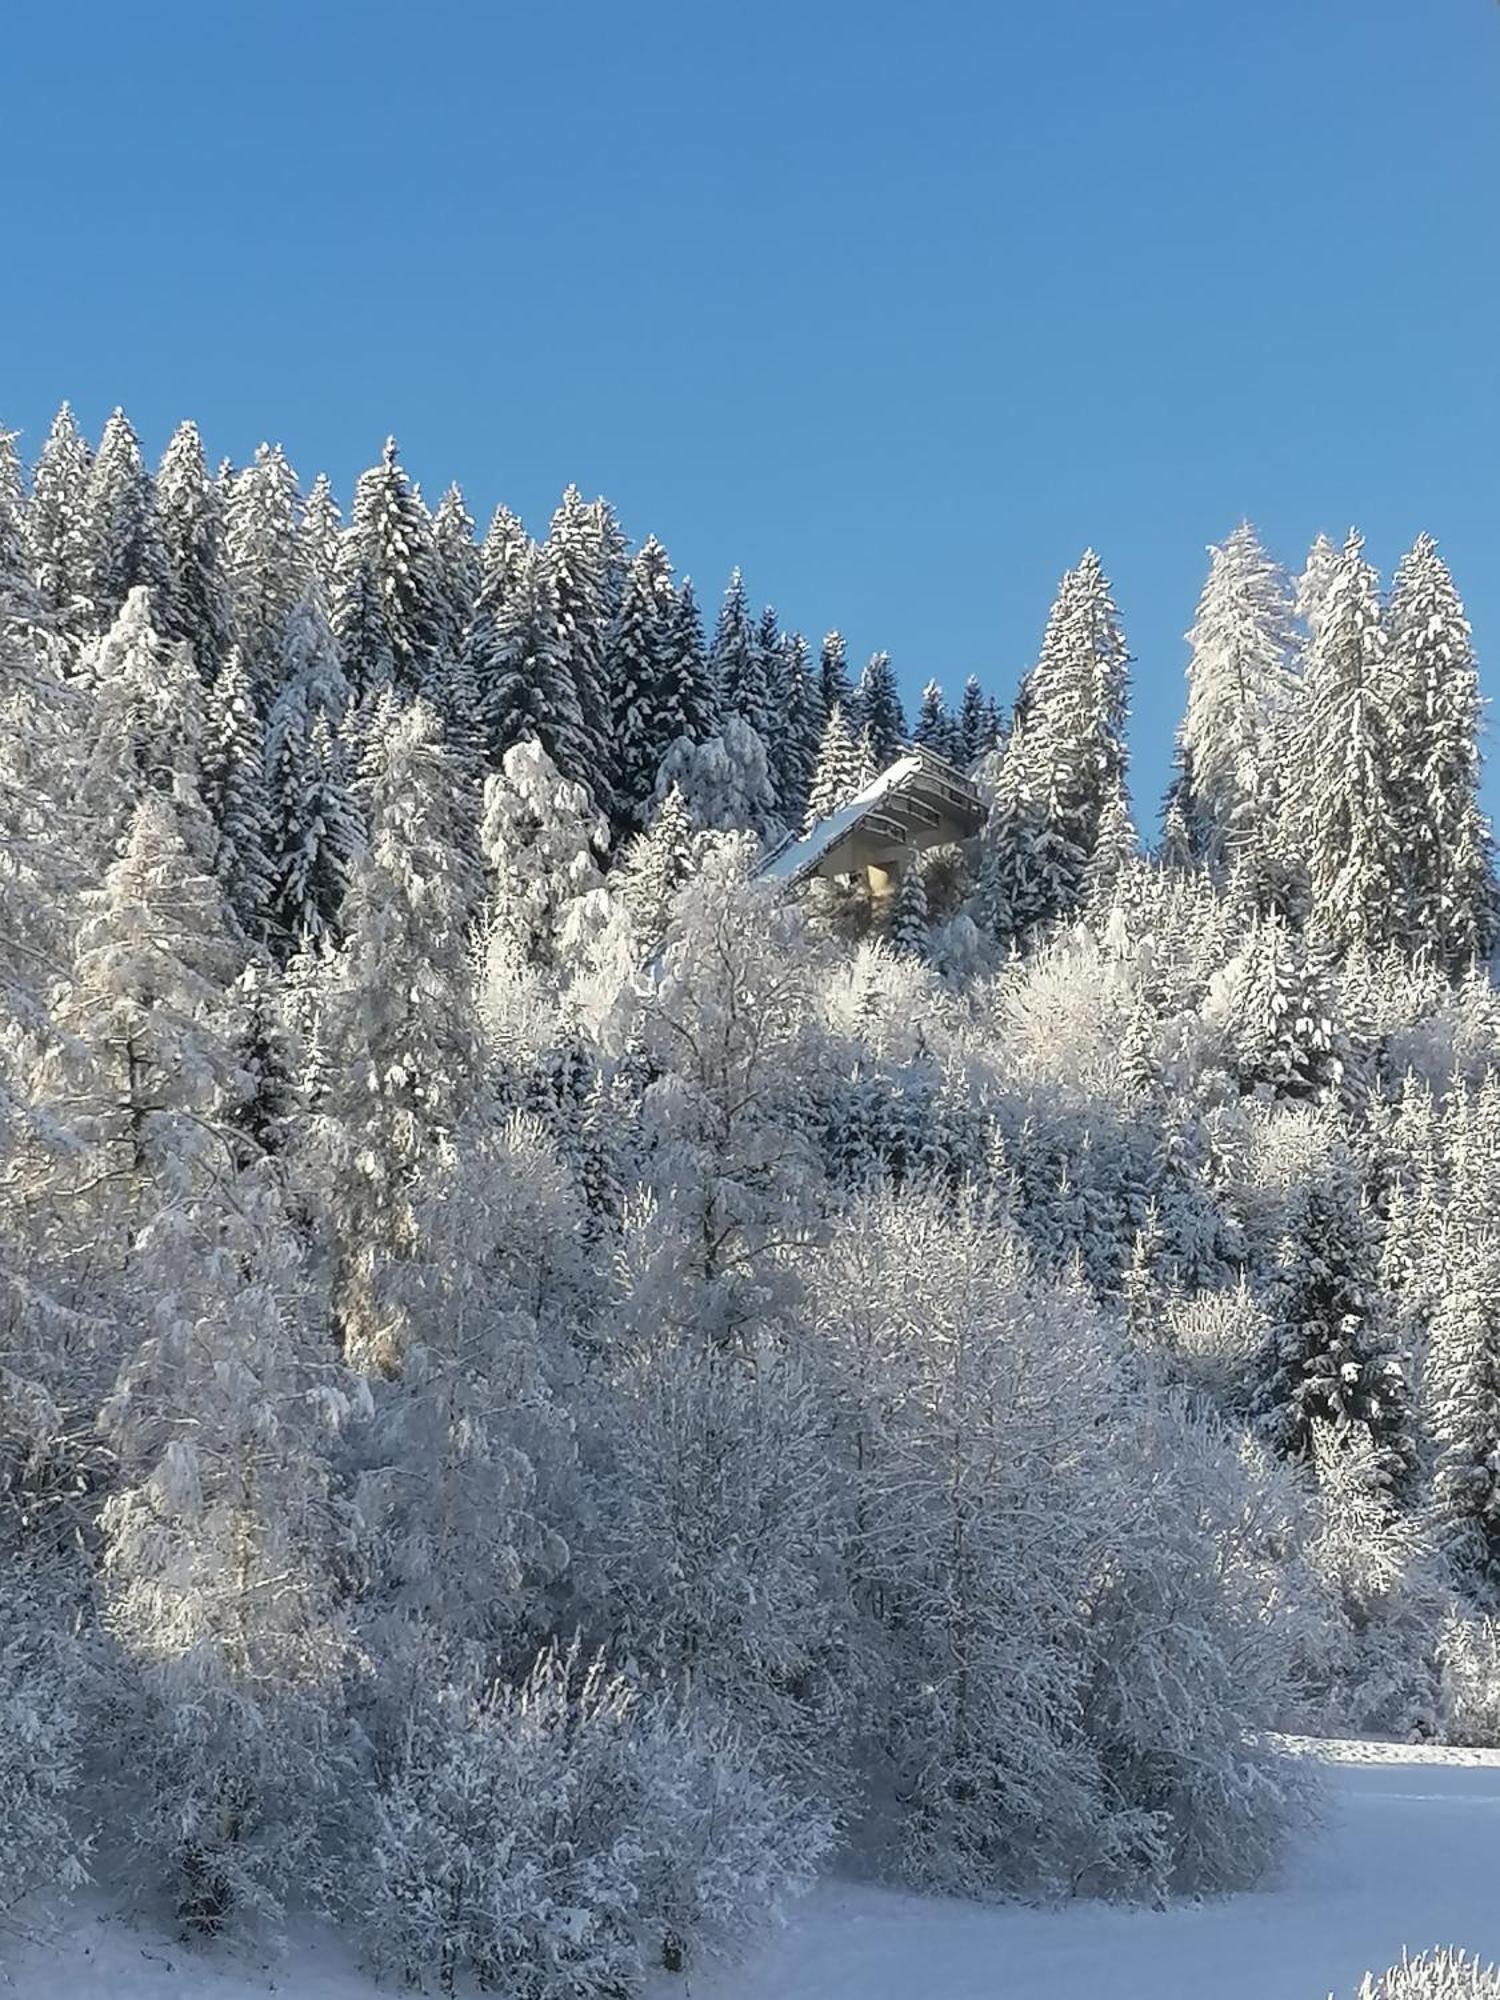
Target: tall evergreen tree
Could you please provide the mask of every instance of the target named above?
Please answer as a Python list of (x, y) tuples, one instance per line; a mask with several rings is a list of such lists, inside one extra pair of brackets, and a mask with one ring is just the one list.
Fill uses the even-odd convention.
[(1479, 804), (1481, 700), (1468, 623), (1449, 572), (1430, 536), (1422, 535), (1398, 566), (1388, 608), (1388, 666), (1392, 693), (1393, 773), (1397, 788), (1404, 910), (1403, 943), (1412, 954), (1424, 953), (1453, 975), (1492, 945), (1496, 917), (1490, 825)]
[(949, 762), (960, 764), (964, 759), (964, 740), (958, 721), (947, 708), (941, 685), (930, 679), (924, 686), (918, 719), (912, 731), (912, 741)]
[(564, 777), (589, 786), (594, 778), (592, 745), (584, 729), (573, 676), (563, 645), (554, 571), (541, 550), (529, 549), (511, 588), (493, 619), (488, 617), (483, 601), (471, 635), (471, 658), (480, 722), (491, 766), (498, 766), (509, 749), (529, 736), (537, 739)]
[(7, 607), (14, 611), (23, 595), (30, 599), (32, 591), (25, 537), (25, 514), (22, 470), (14, 434), (0, 429), (0, 613)]
[(166, 637), (187, 642), (204, 681), (211, 681), (228, 653), (231, 640), (231, 606), (222, 498), (208, 474), (198, 427), (187, 421), (176, 429), (162, 458), (157, 478), (157, 505), (168, 584), (157, 617)]
[(467, 509), (461, 489), (455, 483), (446, 490), (433, 517), (433, 550), (439, 595), (444, 608), (443, 629), (443, 650), (456, 655), (478, 599), (482, 568), (480, 552), (475, 540), (475, 522)]
[(642, 827), (651, 816), (657, 771), (666, 752), (679, 735), (691, 732), (678, 698), (679, 688), (669, 671), (676, 603), (666, 551), (653, 536), (644, 543), (629, 566), (621, 608), (610, 637), (604, 670), (610, 694), (616, 760), (618, 824)]
[(304, 565), (298, 518), (297, 479), (279, 446), (260, 445), (250, 466), (232, 476), (227, 491), (225, 524), (234, 636), (263, 713), (275, 698), (287, 620), (303, 589)]
[(71, 611), (87, 596), (91, 571), (88, 502), (92, 455), (67, 402), (62, 403), (36, 463), (26, 521), (26, 537), (33, 579), (44, 606), (57, 614)]
[(843, 635), (835, 630), (825, 634), (820, 651), (818, 678), (824, 722), (835, 707), (839, 707), (851, 726), (854, 718), (855, 689), (847, 664), (847, 650)]
[(1343, 948), (1376, 948), (1392, 940), (1399, 922), (1400, 823), (1391, 717), (1391, 685), (1376, 575), (1364, 558), (1362, 537), (1352, 532), (1327, 588), (1307, 662), (1293, 745), (1287, 804), (1298, 850), (1306, 863), (1313, 919), (1330, 939)]
[(154, 485), (135, 434), (122, 409), (116, 409), (108, 419), (90, 473), (85, 502), (89, 551), (89, 593), (95, 624), (101, 629), (109, 623), (136, 585), (151, 590), (154, 616), (163, 621), (170, 609), (170, 585)]
[(669, 622), (666, 646), (666, 673), (673, 692), (673, 702), (684, 718), (684, 734), (701, 743), (717, 729), (720, 718), (712, 669), (706, 650), (702, 624), (691, 579), (685, 578), (676, 593), (675, 610)]
[(352, 677), (361, 688), (377, 686), (387, 656), (395, 686), (409, 694), (430, 690), (435, 661), (446, 637), (448, 609), (441, 587), (431, 519), (400, 464), (396, 441), (388, 437), (379, 463), (359, 476), (346, 537), (347, 576), (358, 578), (360, 591), (373, 591), (374, 605), (364, 599), (363, 618), (378, 623), (378, 638), (360, 631), (368, 656), (359, 663), (347, 661)]
[(1271, 1315), (1272, 1334), (1256, 1408), (1271, 1440), (1286, 1455), (1309, 1460), (1314, 1447), (1314, 1425), (1330, 1424), (1337, 1440), (1365, 1443), (1375, 1452), (1375, 1467), (1385, 1492), (1397, 1498), (1408, 1490), (1416, 1466), (1409, 1390), (1402, 1359), (1394, 1350), (1387, 1308), (1380, 1286), (1372, 1221), (1362, 1204), (1356, 1171), (1349, 1158), (1336, 1154), (1325, 1171), (1306, 1181), (1295, 1193)]
[(899, 756), (907, 741), (906, 721), (893, 668), (888, 654), (877, 651), (866, 665), (858, 687), (857, 709), (860, 726), (867, 734), (878, 769), (883, 770)]
[(784, 640), (777, 702), (778, 724), (773, 749), (772, 774), (782, 818), (791, 826), (799, 825), (816, 776), (822, 739), (821, 702), (818, 686), (810, 667), (806, 642), (801, 634), (792, 634)]
[(966, 681), (957, 719), (958, 759), (963, 769), (969, 770), (998, 746), (1000, 736), (997, 713), (992, 703), (987, 701), (977, 677), (971, 674)]
[(741, 574), (737, 568), (732, 575), (720, 610), (710, 653), (710, 670), (723, 715), (737, 715), (767, 743), (772, 733), (771, 690), (766, 677), (765, 657), (752, 621)]
[(217, 831), (212, 865), (229, 909), (246, 937), (259, 940), (265, 934), (273, 892), (272, 846), (275, 834), (265, 761), (265, 729), (250, 680), (238, 653), (232, 650), (207, 695), (200, 782), (203, 799)]
[(542, 556), (549, 573), (558, 617), (557, 648), (572, 679), (583, 742), (587, 748), (587, 767), (582, 774), (602, 811), (615, 812), (615, 778), (611, 707), (605, 677), (605, 650), (618, 596), (613, 571), (615, 551), (610, 534), (613, 516), (601, 503), (586, 506), (576, 486), (568, 487), (553, 517)]
[(311, 587), (288, 622), (282, 660), (282, 685), (267, 722), (264, 754), (270, 819), (268, 842), (271, 879), (270, 916), (278, 937), (289, 950), (316, 946), (333, 934), (350, 870), (362, 840), (342, 733), (350, 708), (350, 693), (319, 588)]
[(854, 798), (875, 775), (866, 750), (853, 737), (840, 707), (836, 704), (830, 713), (821, 738), (816, 769), (808, 795), (804, 820), (804, 832)]
[(1284, 575), (1265, 553), (1249, 523), (1242, 523), (1223, 544), (1210, 550), (1211, 568), (1189, 639), (1188, 710), (1179, 741), (1180, 766), (1184, 776), (1183, 806), (1192, 850), (1221, 881), (1231, 866), (1273, 836), (1280, 790), (1276, 767), (1281, 751), (1281, 726), (1291, 689), (1292, 600)]
[(332, 601), (343, 530), (342, 516), (327, 475), (319, 472), (307, 497), (299, 527), (301, 549), (300, 572), (307, 583), (316, 583), (327, 601)]
[(1108, 584), (1096, 555), (1089, 550), (1076, 569), (1066, 573), (1049, 618), (1038, 662), (1022, 686), (982, 847), (980, 901), (985, 922), (998, 938), (1026, 933), (1035, 925), (1077, 910), (1102, 826), (1129, 823), (1125, 784), (1128, 653)]

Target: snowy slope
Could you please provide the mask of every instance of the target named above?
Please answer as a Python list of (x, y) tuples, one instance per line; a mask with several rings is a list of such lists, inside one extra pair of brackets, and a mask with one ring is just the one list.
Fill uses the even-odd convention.
[[(1500, 1960), (1500, 1754), (1361, 1744), (1317, 1747), (1330, 1768), (1326, 1823), (1289, 1859), (1282, 1882), (1259, 1893), (1159, 1913), (1081, 1905), (1057, 1911), (982, 1908), (866, 1887), (831, 1884), (800, 1906), (789, 1926), (742, 1966), (660, 1983), (655, 2000), (1063, 2000), (1314, 2000), (1353, 1994), (1362, 1971), (1436, 1943), (1454, 1943)], [(342, 1945), (319, 1935), (297, 1938), (280, 1959), (187, 1950), (150, 1931), (84, 1910), (52, 1942), (0, 1948), (17, 2000), (247, 2000), (274, 1992), (284, 2000), (372, 2000), (379, 1989), (355, 1971)]]

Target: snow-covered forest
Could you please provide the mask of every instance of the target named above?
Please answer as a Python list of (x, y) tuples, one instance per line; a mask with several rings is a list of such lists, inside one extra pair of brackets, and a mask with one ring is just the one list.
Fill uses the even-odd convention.
[[(1500, 915), (1478, 786), (1481, 697), (1462, 600), (1427, 536), (1381, 581), (1354, 533), (1282, 568), (1244, 525), (1214, 549), (1192, 627), (1175, 781), (1160, 811), (1127, 787), (1128, 645), (1109, 579), (1091, 551), (1037, 602), (1037, 660), (1018, 689), (929, 687), (907, 714), (896, 662), (788, 630), (740, 581), (702, 606), (663, 548), (570, 488), (540, 538), (503, 507), (480, 536), (456, 488), (429, 508), (389, 445), (346, 503), (272, 447), (216, 472), (184, 423), (153, 474), (120, 412), (91, 447), (65, 407), (31, 465), (0, 438), (0, 1521), (9, 1586), (0, 1609), (0, 1849), (5, 1901), (93, 1877), (204, 1936), (327, 1912), (377, 1974), (445, 1991), (484, 1981), (523, 2000), (613, 2000), (730, 1950), (828, 1866), (971, 1897), (1160, 1899), (1256, 1881), (1317, 1804), (1278, 1730), (1500, 1743), (1500, 1007), (1488, 967)], [(861, 876), (786, 885), (756, 874), (765, 851), (846, 802), (914, 740), (971, 775), (987, 814), (975, 841), (914, 856), (890, 894)]]

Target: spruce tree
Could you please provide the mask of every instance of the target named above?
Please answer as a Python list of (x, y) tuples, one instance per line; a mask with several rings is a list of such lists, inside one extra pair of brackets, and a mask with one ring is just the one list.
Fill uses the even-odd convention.
[(1491, 827), (1479, 804), (1481, 700), (1468, 623), (1449, 572), (1430, 536), (1423, 535), (1398, 565), (1388, 608), (1388, 666), (1392, 699), (1392, 766), (1397, 795), (1404, 915), (1401, 941), (1412, 955), (1424, 954), (1451, 976), (1459, 974), (1477, 956), (1487, 955), (1494, 937), (1495, 913)]
[(900, 755), (907, 742), (906, 721), (893, 668), (888, 654), (877, 651), (866, 665), (859, 684), (857, 700), (858, 720), (867, 737), (878, 770), (884, 770)]
[(907, 857), (892, 910), (891, 941), (897, 953), (922, 962), (927, 957), (930, 943), (929, 917), (924, 868), (920, 854), (914, 853)]
[(1075, 570), (1066, 573), (1049, 618), (1038, 662), (1022, 685), (981, 850), (980, 906), (985, 924), (1000, 939), (1025, 934), (1041, 923), (1072, 914), (1078, 907), (1102, 828), (1119, 828), (1130, 820), (1125, 788), (1128, 653), (1108, 584), (1096, 555), (1089, 550)]
[(691, 579), (685, 578), (676, 594), (675, 610), (669, 621), (666, 649), (666, 675), (672, 691), (672, 705), (684, 718), (683, 734), (700, 743), (716, 731), (720, 719), (712, 670), (706, 651), (702, 623)]
[(924, 685), (918, 719), (912, 731), (912, 741), (949, 762), (961, 765), (964, 761), (964, 739), (958, 721), (947, 709), (941, 686), (935, 681), (930, 680)]
[(1231, 866), (1271, 838), (1274, 828), (1280, 729), (1291, 690), (1292, 606), (1290, 591), (1279, 567), (1266, 555), (1248, 522), (1242, 524), (1211, 553), (1211, 567), (1189, 638), (1188, 711), (1179, 739), (1180, 767), (1184, 775), (1182, 804), (1193, 852), (1222, 881)]
[(33, 580), (46, 610), (76, 617), (90, 587), (92, 565), (88, 505), (92, 455), (67, 402), (62, 403), (36, 463), (26, 521), (26, 538)]
[(342, 733), (350, 708), (350, 694), (319, 588), (314, 584), (295, 609), (288, 623), (282, 658), (282, 686), (268, 718), (264, 751), (270, 824), (268, 835), (271, 881), (270, 912), (273, 929), (287, 951), (315, 947), (332, 934), (362, 833)]
[(586, 506), (578, 489), (570, 485), (552, 519), (541, 557), (550, 577), (558, 624), (556, 646), (573, 683), (586, 764), (578, 774), (588, 784), (601, 810), (614, 815), (616, 782), (611, 706), (605, 677), (605, 654), (616, 596), (612, 567), (615, 552), (610, 531), (614, 516), (600, 503)]
[(984, 757), (997, 747), (1000, 737), (997, 711), (986, 699), (977, 677), (970, 674), (966, 681), (957, 719), (957, 760), (963, 769), (970, 770)]
[(170, 613), (170, 584), (154, 486), (135, 434), (123, 411), (117, 408), (108, 419), (90, 473), (85, 500), (89, 592), (95, 626), (101, 630), (112, 620), (133, 588), (144, 585), (152, 594), (154, 616), (163, 621)]
[(228, 653), (231, 641), (231, 608), (222, 499), (207, 471), (200, 437), (195, 425), (188, 421), (176, 429), (162, 458), (155, 485), (167, 584), (157, 617), (165, 636), (187, 643), (203, 680), (211, 681)]
[(772, 775), (782, 818), (792, 827), (801, 823), (817, 772), (822, 740), (821, 705), (818, 687), (809, 665), (806, 641), (801, 634), (792, 634), (783, 642), (782, 675), (778, 696), (779, 726), (775, 737)]
[(0, 616), (17, 613), (23, 598), (30, 600), (33, 595), (25, 536), (25, 511), (22, 469), (14, 434), (0, 429)]
[(1374, 949), (1393, 940), (1400, 912), (1401, 830), (1391, 715), (1391, 685), (1376, 575), (1363, 557), (1362, 537), (1352, 532), (1327, 587), (1305, 673), (1288, 785), (1288, 813), (1307, 872), (1312, 920), (1342, 949)]
[(689, 729), (669, 667), (676, 603), (667, 555), (653, 536), (644, 543), (629, 566), (622, 603), (606, 653), (605, 673), (610, 695), (616, 762), (618, 824), (641, 827), (651, 815), (657, 771), (670, 744)]
[(1271, 1312), (1271, 1339), (1255, 1407), (1269, 1439), (1284, 1455), (1310, 1461), (1317, 1424), (1331, 1425), (1336, 1442), (1368, 1445), (1383, 1490), (1395, 1500), (1407, 1493), (1416, 1467), (1409, 1388), (1402, 1359), (1394, 1350), (1387, 1305), (1380, 1287), (1373, 1222), (1362, 1204), (1355, 1166), (1345, 1155), (1335, 1154), (1327, 1165), (1295, 1189)]
[(1311, 547), (1304, 567), (1297, 579), (1295, 594), (1295, 613), (1310, 645), (1316, 642), (1324, 618), (1327, 597), (1340, 563), (1340, 551), (1326, 534), (1319, 533)]
[(521, 569), (497, 614), (490, 620), (482, 603), (472, 634), (471, 660), (480, 722), (490, 766), (498, 767), (508, 750), (529, 736), (538, 740), (563, 776), (589, 786), (594, 776), (593, 746), (584, 729), (574, 678), (564, 649), (553, 567), (540, 550), (531, 548), (523, 558)]
[(299, 539), (301, 548), (300, 571), (306, 583), (316, 583), (327, 601), (332, 601), (343, 528), (341, 513), (327, 475), (319, 472), (308, 495), (299, 526)]
[(610, 878), (610, 887), (617, 892), (629, 911), (641, 954), (648, 958), (657, 952), (666, 934), (675, 898), (693, 874), (696, 846), (692, 824), (680, 789), (674, 784), (658, 802), (645, 830), (629, 842)]
[(263, 714), (276, 697), (287, 620), (302, 591), (305, 572), (298, 518), (297, 479), (279, 446), (260, 445), (249, 467), (234, 475), (228, 485), (225, 524), (234, 636)]
[(467, 510), (461, 489), (455, 484), (447, 488), (432, 519), (433, 549), (438, 591), (443, 607), (443, 650), (452, 656), (458, 653), (478, 598), (482, 569), (481, 555), (475, 540), (475, 522)]
[(246, 937), (259, 940), (265, 933), (273, 891), (272, 847), (275, 831), (265, 763), (265, 726), (257, 707), (251, 682), (237, 651), (232, 651), (207, 695), (200, 782), (203, 800), (217, 831), (212, 864), (230, 911)]
[(818, 682), (824, 723), (835, 707), (841, 709), (847, 721), (852, 724), (855, 711), (855, 689), (847, 664), (847, 650), (843, 635), (835, 630), (825, 634), (820, 651)]
[[(429, 691), (435, 662), (447, 633), (448, 607), (442, 591), (431, 519), (400, 464), (395, 438), (387, 438), (379, 464), (359, 475), (346, 537), (346, 574), (359, 577), (361, 589), (371, 589), (378, 612), (378, 638), (361, 631), (366, 658), (348, 664), (351, 677), (362, 689), (377, 686), (387, 656), (394, 685), (407, 694)], [(366, 600), (363, 617), (370, 621), (374, 610)]]
[(766, 660), (750, 615), (741, 572), (734, 570), (720, 610), (710, 653), (710, 672), (723, 715), (737, 716), (749, 725), (765, 744), (772, 732), (771, 691), (766, 675)]
[(836, 704), (830, 713), (821, 738), (816, 769), (808, 795), (803, 825), (804, 833), (854, 798), (874, 776), (867, 753), (851, 734), (841, 708)]

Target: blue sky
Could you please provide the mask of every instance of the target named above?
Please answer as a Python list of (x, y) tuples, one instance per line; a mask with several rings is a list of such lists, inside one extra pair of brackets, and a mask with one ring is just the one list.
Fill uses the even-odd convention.
[(344, 495), (391, 429), (431, 498), (456, 476), (481, 517), (502, 497), (540, 529), (565, 482), (610, 495), (634, 535), (656, 531), (711, 604), (736, 560), (755, 596), (813, 635), (838, 622), (858, 654), (889, 647), (909, 687), (976, 671), (1007, 695), (1034, 650), (1057, 574), (1092, 542), (1111, 570), (1136, 658), (1136, 794), (1148, 821), (1165, 774), (1204, 547), (1247, 513), (1285, 559), (1357, 521), (1384, 569), (1423, 526), (1438, 535), (1469, 604), (1492, 698), (1500, 684), (1500, 8), (1489, 0), (1014, 0), (901, 7), (884, 0), (653, 0), (653, 5), (354, 0), (58, 0), (10, 9), (5, 31), (7, 195), (0, 251), (0, 416), (34, 448), (65, 394), (91, 429), (120, 401), (152, 450), (190, 413), (217, 457), (279, 436), (305, 478), (327, 468)]

